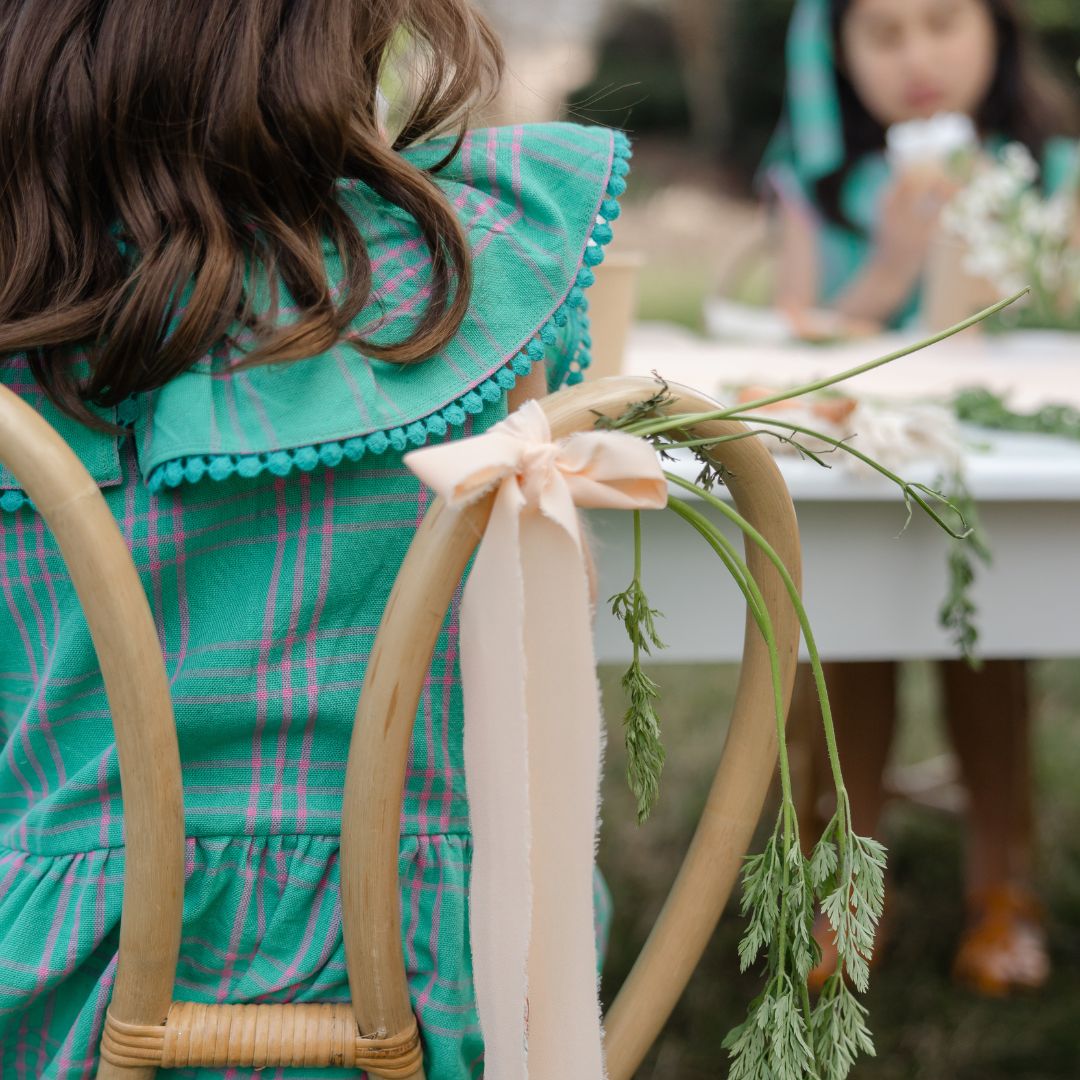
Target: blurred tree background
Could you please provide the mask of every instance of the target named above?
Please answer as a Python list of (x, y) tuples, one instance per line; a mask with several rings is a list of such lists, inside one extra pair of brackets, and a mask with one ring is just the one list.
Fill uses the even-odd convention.
[[(629, 0), (612, 4), (599, 44), (599, 60), (594, 78), (571, 97), (575, 117), (625, 127), (638, 136), (686, 143), (703, 159), (721, 165), (734, 190), (746, 191), (781, 109), (784, 72), (784, 36), (793, 0)], [(1033, 26), (1048, 68), (1061, 77), (1075, 79), (1075, 64), (1080, 55), (1080, 0), (1017, 0)]]

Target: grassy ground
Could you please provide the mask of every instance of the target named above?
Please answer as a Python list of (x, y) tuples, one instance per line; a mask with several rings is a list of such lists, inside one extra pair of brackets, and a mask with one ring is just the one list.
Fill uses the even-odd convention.
[[(1054, 978), (1042, 993), (1015, 1001), (986, 1002), (954, 989), (948, 978), (951, 953), (961, 922), (961, 824), (957, 819), (905, 805), (892, 808), (883, 838), (890, 845), (895, 919), (892, 943), (868, 999), (879, 1055), (858, 1065), (853, 1080), (1072, 1080), (1080, 1076), (1080, 799), (1076, 798), (1080, 759), (1080, 663), (1053, 662), (1038, 667), (1037, 759), (1043, 896), (1048, 909), (1054, 961)], [(638, 830), (622, 777), (625, 761), (616, 733), (609, 749), (604, 835), (600, 860), (616, 898), (614, 937), (605, 978), (606, 996), (618, 987), (657, 912), (703, 802), (733, 696), (735, 671), (665, 665), (655, 670), (664, 692), (663, 716), (670, 757), (660, 806), (648, 825)], [(650, 1080), (711, 1080), (728, 1072), (721, 1041), (760, 986), (756, 975), (738, 976), (736, 950), (741, 923), (731, 906), (683, 1000), (638, 1076)], [(915, 761), (942, 748), (931, 666), (914, 664), (906, 671), (900, 758)], [(606, 712), (615, 725), (622, 709), (617, 670), (602, 671)]]

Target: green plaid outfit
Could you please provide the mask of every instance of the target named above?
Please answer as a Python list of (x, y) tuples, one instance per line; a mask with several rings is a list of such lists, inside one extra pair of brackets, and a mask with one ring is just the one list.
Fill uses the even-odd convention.
[[(547, 362), (551, 386), (580, 380), (589, 344), (584, 295), (616, 214), (630, 150), (621, 134), (567, 124), (473, 132), (437, 181), (460, 213), (474, 251), (476, 283), (466, 323), (446, 351), (419, 366), (400, 367), (365, 358), (346, 345), (298, 364), (236, 372), (231, 365), (244, 341), (224, 343), (189, 373), (109, 414), (130, 432), (116, 439), (59, 416), (34, 383), (22, 356), (6, 362), (0, 377), (59, 427), (98, 482), (132, 552), (155, 618), (172, 690), (184, 774), (187, 847), (183, 940), (175, 997), (206, 1002), (342, 1001), (348, 997), (340, 924), (338, 857), (340, 801), (351, 725), (368, 655), (389, 589), (431, 497), (402, 465), (402, 451), (425, 442), (481, 431), (506, 415), (506, 391), (537, 362)], [(124, 865), (123, 814), (109, 711), (88, 630), (56, 543), (9, 473), (0, 474), (0, 588), (0, 1073), (4, 1077), (91, 1078), (115, 970)], [(440, 637), (418, 710), (402, 814), (399, 864), (405, 958), (431, 1080), (483, 1076), (483, 1051), (472, 993), (468, 935), (469, 823), (462, 763), (456, 600)], [(414, 223), (360, 184), (340, 189), (370, 245), (378, 288), (356, 326), (379, 337), (399, 338), (423, 310), (428, 260)], [(440, 160), (451, 144), (439, 139), (407, 153), (422, 167)], [(240, 1079), (245, 1071), (177, 1073)], [(264, 1070), (261, 1076), (304, 1076), (299, 1070)], [(607, 918), (600, 890), (597, 922)]]

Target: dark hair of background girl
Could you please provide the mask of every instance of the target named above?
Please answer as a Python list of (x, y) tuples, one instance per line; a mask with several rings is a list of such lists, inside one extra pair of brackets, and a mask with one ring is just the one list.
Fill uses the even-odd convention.
[[(1064, 90), (1046, 74), (1033, 54), (1033, 46), (1014, 0), (984, 0), (994, 21), (997, 45), (997, 64), (991, 88), (975, 120), (981, 132), (1021, 142), (1039, 159), (1049, 136), (1076, 133), (1076, 111)], [(872, 117), (860, 101), (844, 71), (841, 30), (844, 18), (855, 0), (831, 0), (831, 24), (845, 148), (844, 164), (817, 183), (817, 200), (827, 219), (849, 229), (857, 228), (845, 215), (841, 202), (844, 186), (851, 169), (865, 155), (885, 148), (885, 129)]]
[[(502, 60), (495, 36), (466, 0), (56, 0), (5, 0), (0, 7), (0, 358), (25, 351), (35, 379), (65, 412), (98, 425), (85, 402), (108, 406), (162, 385), (191, 366), (238, 323), (256, 329), (255, 345), (245, 363), (279, 362), (314, 355), (345, 339), (369, 356), (403, 364), (423, 359), (440, 350), (458, 330), (470, 297), (470, 251), (462, 226), (430, 174), (408, 164), (396, 151), (458, 122), (463, 133), (468, 106), (498, 83)], [(430, 256), (430, 299), (406, 340), (377, 346), (348, 332), (372, 291), (371, 261), (361, 233), (336, 196), (340, 179), (357, 179), (416, 220)], [(421, 68), (413, 112), (391, 148), (378, 129), (377, 86), (388, 51), (404, 39), (416, 50)], [(296, 320), (278, 327), (276, 289), (270, 311), (253, 312), (249, 283), (256, 273), (274, 286), (282, 282), (300, 310)], [(339, 292), (331, 294), (323, 250), (328, 240), (341, 262)], [(87, 348), (91, 373), (80, 381), (71, 367), (76, 344)]]

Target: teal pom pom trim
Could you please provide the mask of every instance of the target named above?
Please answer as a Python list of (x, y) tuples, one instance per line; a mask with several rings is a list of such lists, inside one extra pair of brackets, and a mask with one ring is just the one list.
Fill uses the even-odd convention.
[(16, 489), (10, 489), (4, 491), (0, 498), (0, 509), (6, 512), (15, 512), (23, 508), (32, 509), (33, 505), (30, 499), (22, 490)]
[(530, 372), (534, 364), (542, 358), (542, 349), (541, 352), (541, 357), (532, 358), (528, 353), (522, 353), (515, 356), (510, 362), (508, 366), (510, 371), (516, 376), (527, 376)]
[(597, 243), (593, 242), (586, 247), (584, 257), (585, 266), (594, 267), (600, 265), (604, 259), (604, 248)]
[(315, 447), (307, 446), (297, 450), (293, 459), (295, 466), (303, 471), (312, 471), (319, 465), (321, 460), (319, 452)]
[[(240, 458), (236, 466), (236, 470), (237, 474), (244, 478), (253, 478), (260, 474), (265, 467), (265, 462), (259, 455), (253, 455)], [(226, 471), (225, 476), (230, 475)]]
[(437, 413), (427, 418), (425, 422), (425, 427), (428, 433), (439, 438), (444, 437), (448, 429), (448, 424), (446, 420), (442, 415)]
[[(443, 438), (450, 429), (463, 427), (469, 417), (482, 415), (489, 406), (496, 404), (545, 357), (545, 345), (557, 344), (559, 331), (573, 320), (580, 329), (564, 381), (570, 386), (580, 382), (590, 362), (590, 341), (584, 316), (587, 306), (585, 291), (595, 280), (593, 269), (604, 260), (604, 248), (614, 238), (610, 223), (620, 216), (619, 198), (625, 191), (631, 151), (629, 140), (621, 131), (613, 132), (613, 160), (605, 191), (579, 267), (561, 304), (524, 347), (483, 382), (434, 414), (404, 427), (317, 445), (257, 454), (197, 455), (170, 461), (154, 468), (146, 481), (152, 493), (204, 479), (224, 480), (234, 475), (250, 479), (267, 472), (283, 478), (295, 469), (308, 472), (321, 465), (333, 468), (344, 460), (356, 462), (367, 454), (381, 455), (391, 448), (399, 452), (424, 445), (430, 438)], [(0, 508), (13, 511), (31, 503), (21, 491), (7, 491), (0, 495)]]

